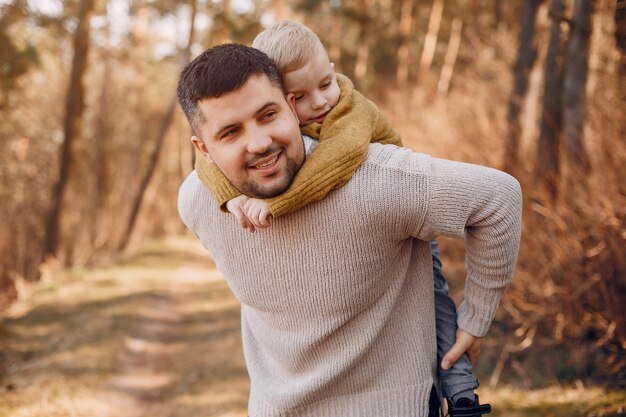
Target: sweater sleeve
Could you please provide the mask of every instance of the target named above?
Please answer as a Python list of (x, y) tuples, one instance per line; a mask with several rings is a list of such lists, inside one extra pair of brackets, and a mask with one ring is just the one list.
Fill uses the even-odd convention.
[(427, 196), (427, 210), (422, 222), (415, 234), (420, 239), (429, 240), (439, 235), (464, 238), (466, 246), (466, 280), (464, 298), (458, 312), (458, 326), (475, 336), (485, 336), (502, 296), (512, 279), (520, 245), (522, 200), (520, 184), (513, 177), (503, 172), (480, 166), (437, 159), (433, 159), (428, 179)]
[(347, 77), (338, 74), (337, 78), (341, 91), (340, 99), (322, 124), (313, 124), (302, 129), (303, 133), (316, 138), (321, 142), (307, 158), (288, 189), (280, 195), (267, 200), (272, 214), (275, 217), (292, 212), (324, 198), (329, 192), (342, 186), (350, 179), (365, 157), (370, 142), (401, 145), (399, 136), (374, 104), (358, 92)]
[(230, 200), (242, 194), (235, 188), (214, 163), (210, 163), (197, 154), (195, 165), (195, 169), (199, 178), (202, 183), (209, 191), (213, 197), (216, 204), (222, 212), (229, 213), (226, 209), (226, 203)]

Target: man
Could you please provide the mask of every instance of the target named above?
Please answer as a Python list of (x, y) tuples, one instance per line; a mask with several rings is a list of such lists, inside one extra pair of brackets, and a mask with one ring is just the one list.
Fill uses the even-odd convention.
[[(429, 413), (429, 398), (436, 373), (432, 265), (429, 241), (438, 235), (464, 237), (467, 245), (467, 281), (465, 297), (459, 311), (459, 327), (468, 338), (484, 336), (502, 295), (512, 276), (519, 246), (521, 215), (521, 190), (513, 177), (492, 169), (430, 158), (393, 145), (370, 145), (368, 156), (349, 182), (319, 202), (276, 220), (271, 228), (248, 235), (231, 216), (221, 214), (194, 172), (181, 187), (178, 207), (183, 220), (209, 250), (242, 306), (242, 340), (251, 383), (249, 416), (269, 416), (425, 416)], [(191, 139), (202, 156), (213, 162), (239, 191), (252, 197), (265, 198), (280, 194), (288, 187), (306, 157), (291, 94), (285, 96), (279, 77), (270, 60), (262, 52), (240, 45), (224, 45), (207, 50), (184, 69), (178, 87), (178, 99), (197, 136)]]

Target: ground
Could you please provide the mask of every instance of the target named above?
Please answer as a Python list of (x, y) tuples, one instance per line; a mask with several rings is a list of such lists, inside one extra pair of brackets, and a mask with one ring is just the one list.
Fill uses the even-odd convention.
[[(240, 340), (239, 306), (211, 259), (192, 237), (178, 237), (148, 244), (136, 255), (107, 267), (58, 273), (27, 291), (27, 295), (0, 317), (0, 417), (120, 417), (194, 417), (199, 416), (246, 417), (248, 382)], [(493, 417), (568, 416), (581, 417), (626, 415), (626, 393), (578, 384), (573, 386), (551, 386), (536, 391), (506, 386), (480, 388), (481, 398), (494, 406)], [(487, 381), (494, 365), (480, 364), (485, 374), (480, 378)]]

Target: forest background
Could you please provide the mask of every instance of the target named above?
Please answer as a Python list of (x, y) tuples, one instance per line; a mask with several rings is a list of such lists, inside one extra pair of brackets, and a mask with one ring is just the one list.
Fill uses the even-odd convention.
[[(529, 0), (509, 2), (494, 0), (332, 0), (328, 1), (244, 0), (0, 0), (0, 306), (6, 310), (38, 282), (50, 279), (57, 270), (108, 265), (136, 250), (144, 240), (186, 233), (176, 211), (177, 188), (192, 169), (195, 156), (189, 140), (191, 131), (175, 100), (175, 85), (182, 66), (209, 46), (230, 41), (250, 44), (255, 35), (271, 22), (288, 17), (305, 23), (320, 36), (339, 72), (345, 74), (384, 111), (410, 148), (440, 157), (492, 166), (515, 174), (525, 191), (522, 245), (514, 282), (504, 299), (491, 332), (502, 335), (491, 352), (490, 384), (497, 384), (506, 368), (511, 379), (529, 387), (549, 383), (598, 383), (623, 390), (626, 380), (626, 143), (626, 5), (624, 1), (594, 0)], [(457, 298), (462, 291), (463, 243), (444, 239), (441, 248)]]

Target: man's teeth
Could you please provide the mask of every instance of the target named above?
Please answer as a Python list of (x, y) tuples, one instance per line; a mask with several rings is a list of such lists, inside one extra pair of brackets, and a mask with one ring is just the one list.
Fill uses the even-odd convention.
[(271, 160), (263, 164), (260, 164), (256, 165), (256, 168), (263, 168), (268, 167), (272, 165), (276, 162), (278, 155)]

